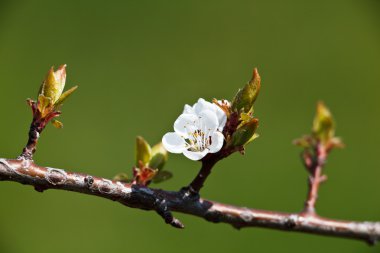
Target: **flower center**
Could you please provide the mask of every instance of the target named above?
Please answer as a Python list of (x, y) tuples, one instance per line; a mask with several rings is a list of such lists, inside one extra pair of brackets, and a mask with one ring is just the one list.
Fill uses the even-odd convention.
[(188, 138), (185, 138), (187, 151), (188, 150), (194, 152), (202, 152), (212, 144), (212, 139), (210, 133), (210, 129), (206, 132), (205, 132), (199, 128), (194, 129), (196, 130), (190, 131), (188, 133)]

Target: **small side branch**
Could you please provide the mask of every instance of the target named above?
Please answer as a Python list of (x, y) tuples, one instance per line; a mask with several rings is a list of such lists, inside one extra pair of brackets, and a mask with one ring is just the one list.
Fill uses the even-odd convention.
[(190, 193), (194, 194), (198, 194), (199, 192), (203, 186), (206, 180), (210, 174), (213, 167), (216, 163), (217, 161), (214, 159), (208, 159), (203, 161), (202, 162), (202, 166), (200, 170), (196, 176), (190, 184), (188, 188), (189, 188)]
[(241, 146), (237, 147), (225, 146), (224, 148), (217, 153), (212, 153), (207, 155), (201, 162), (202, 162), (202, 166), (200, 170), (189, 186), (184, 188), (183, 191), (184, 189), (187, 193), (185, 194), (189, 194), (194, 196), (199, 195), (200, 190), (203, 188), (204, 184), (208, 177), (211, 173), (212, 169), (215, 165), (217, 163), (221, 160), (229, 156), (235, 152), (240, 151), (238, 152), (244, 153), (244, 147)]
[(33, 119), (30, 125), (30, 127), (28, 135), (28, 141), (26, 145), (23, 149), (21, 154), (19, 155), (18, 159), (25, 160), (33, 160), (33, 155), (36, 151), (37, 147), (37, 145), (40, 135), (46, 126), (48, 122), (61, 114), (61, 112), (57, 111), (53, 111), (49, 113), (45, 116), (42, 116), (40, 112), (38, 110), (38, 106), (37, 102), (28, 99), (27, 102), (30, 107), (31, 107), (33, 114)]
[(22, 152), (18, 158), (21, 159), (32, 160), (33, 158), (33, 154), (35, 153), (38, 140), (43, 129), (40, 125), (39, 122), (37, 122), (33, 120), (33, 121), (30, 126), (30, 129), (28, 135), (28, 141), (26, 145), (23, 149)]
[(227, 223), (238, 229), (246, 227), (261, 227), (287, 231), (301, 232), (329, 236), (362, 240), (374, 245), (380, 238), (380, 222), (364, 222), (344, 221), (324, 218), (306, 213), (287, 213), (267, 211), (233, 206), (199, 198), (184, 198), (183, 193), (167, 191), (113, 181), (107, 179), (79, 173), (68, 172), (60, 169), (39, 166), (28, 160), (18, 160), (0, 159), (0, 180), (17, 182), (33, 186), (39, 192), (49, 189), (59, 189), (97, 196), (119, 202), (124, 205), (129, 207), (155, 211), (168, 223), (177, 228), (182, 228), (183, 224), (174, 217), (171, 212), (180, 212), (200, 217), (212, 222)]
[(307, 153), (304, 157), (304, 163), (307, 169), (310, 174), (308, 180), (308, 192), (307, 199), (305, 205), (304, 212), (311, 214), (315, 214), (315, 207), (318, 196), (318, 192), (320, 184), (328, 178), (322, 174), (323, 167), (326, 162), (327, 156), (327, 152), (323, 145), (316, 145), (314, 153), (315, 153), (313, 157), (309, 157)]

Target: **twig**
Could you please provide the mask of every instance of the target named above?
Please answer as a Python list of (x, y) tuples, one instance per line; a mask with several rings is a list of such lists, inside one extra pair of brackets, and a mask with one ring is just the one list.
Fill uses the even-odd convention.
[(200, 170), (189, 186), (184, 188), (183, 191), (188, 191), (188, 194), (193, 195), (198, 195), (208, 177), (211, 173), (212, 168), (214, 167), (216, 163), (232, 154), (233, 153), (237, 151), (244, 152), (244, 148), (242, 147), (235, 147), (225, 146), (217, 153), (211, 153), (206, 156), (202, 161), (202, 165)]
[(22, 152), (18, 158), (21, 159), (33, 160), (33, 154), (35, 153), (38, 140), (42, 131), (43, 131), (44, 127), (41, 123), (43, 123), (41, 121), (37, 121), (33, 118), (28, 135), (28, 141), (26, 145), (23, 149)]
[(212, 159), (206, 159), (202, 161), (202, 166), (200, 170), (196, 176), (190, 184), (188, 188), (191, 194), (198, 194), (201, 189), (203, 186), (206, 180), (210, 174), (212, 169), (217, 162), (218, 161), (211, 156)]
[(59, 189), (97, 196), (119, 202), (129, 207), (155, 211), (163, 217), (166, 223), (178, 228), (182, 228), (183, 224), (172, 216), (171, 211), (184, 213), (200, 217), (212, 222), (218, 222), (227, 223), (238, 229), (246, 227), (260, 227), (322, 235), (362, 240), (374, 245), (380, 238), (380, 222), (363, 222), (343, 221), (324, 218), (306, 213), (285, 213), (259, 210), (227, 205), (200, 198), (184, 198), (182, 192), (176, 192), (160, 190), (137, 185), (127, 184), (89, 175), (64, 171), (60, 169), (38, 166), (29, 160), (18, 160), (0, 159), (0, 180), (17, 182), (34, 186), (37, 191), (42, 192), (48, 189)]
[[(318, 192), (320, 184), (328, 178), (322, 174), (323, 167), (326, 162), (327, 156), (327, 151), (323, 145), (317, 144), (314, 153), (314, 157), (312, 157), (312, 161), (307, 162), (307, 161), (304, 162), (306, 167), (310, 174), (308, 178), (308, 191), (307, 200), (305, 201), (305, 205), (304, 212), (311, 214), (315, 214), (315, 207), (318, 196)], [(306, 157), (305, 157), (307, 159), (311, 159)]]
[(26, 145), (23, 149), (21, 154), (19, 155), (18, 159), (31, 160), (33, 160), (33, 155), (37, 149), (37, 145), (40, 135), (45, 128), (48, 122), (61, 114), (61, 112), (55, 110), (51, 112), (44, 116), (42, 116), (38, 109), (38, 103), (30, 99), (26, 101), (31, 108), (33, 113), (33, 118), (30, 127), (28, 135), (28, 140)]

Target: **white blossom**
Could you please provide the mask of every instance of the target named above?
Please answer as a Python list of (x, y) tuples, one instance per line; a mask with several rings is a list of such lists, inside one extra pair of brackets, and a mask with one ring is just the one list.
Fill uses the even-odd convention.
[(209, 153), (216, 153), (223, 147), (224, 137), (222, 133), (224, 127), (226, 123), (227, 117), (224, 111), (215, 104), (208, 102), (201, 98), (193, 106), (185, 105), (183, 113), (178, 117), (174, 124), (174, 132), (170, 132), (164, 135), (162, 139), (162, 143), (167, 150), (172, 153), (183, 153), (188, 158), (192, 160), (199, 160), (206, 156)]

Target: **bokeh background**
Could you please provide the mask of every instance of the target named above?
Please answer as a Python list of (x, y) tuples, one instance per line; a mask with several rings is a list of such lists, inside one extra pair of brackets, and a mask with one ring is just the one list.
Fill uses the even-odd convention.
[[(246, 156), (235, 155), (218, 164), (202, 193), (204, 197), (236, 205), (292, 212), (302, 208), (306, 190), (306, 174), (299, 160), (299, 149), (290, 145), (293, 139), (309, 132), (317, 100), (324, 100), (334, 114), (338, 125), (337, 134), (343, 137), (347, 147), (333, 152), (325, 169), (330, 179), (321, 189), (317, 208), (320, 214), (334, 218), (358, 220), (380, 220), (380, 163), (379, 159), (380, 127), (380, 4), (378, 0), (262, 1), (73, 1), (20, 1), (0, 0), (0, 54), (1, 120), (0, 129), (1, 157), (16, 157), (25, 143), (31, 114), (24, 101), (28, 97), (35, 97), (40, 83), (51, 65), (68, 64), (68, 87), (78, 84), (80, 89), (63, 107), (64, 130), (56, 130), (50, 125), (43, 134), (35, 157), (36, 163), (107, 177), (123, 171), (129, 172), (134, 162), (134, 137), (141, 134), (151, 143), (159, 142), (164, 133), (172, 130), (172, 124), (186, 103), (192, 104), (199, 98), (230, 98), (250, 78), (253, 67), (258, 67), (263, 81), (262, 91), (256, 105), (256, 113), (261, 121), (259, 132), (261, 137), (247, 148)], [(228, 252), (379, 252), (379, 246), (370, 248), (363, 242), (254, 228), (237, 231), (226, 225), (208, 223), (198, 218), (176, 214), (187, 226), (182, 232), (167, 226), (155, 213), (130, 209), (104, 199), (62, 191), (35, 192), (31, 187), (2, 181), (0, 187), (0, 253), (49, 252), (201, 252), (205, 251)], [(175, 173), (174, 179), (156, 186), (174, 191), (187, 184), (197, 173), (200, 165), (179, 155), (171, 155), (166, 167)]]

